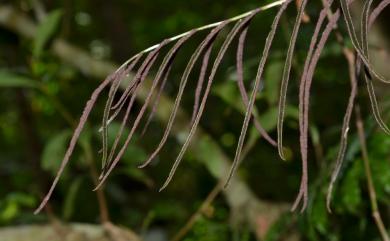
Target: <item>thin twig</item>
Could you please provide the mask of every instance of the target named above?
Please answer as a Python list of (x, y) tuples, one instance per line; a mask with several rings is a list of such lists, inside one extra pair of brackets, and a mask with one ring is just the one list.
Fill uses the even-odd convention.
[[(219, 193), (223, 191), (223, 184), (224, 184), (221, 179), (210, 192), (200, 206), (192, 216), (191, 214), (191, 216), (186, 223), (177, 233), (172, 239), (171, 241), (178, 241), (182, 240), (185, 236), (192, 228), (198, 219), (212, 203), (219, 194)], [(259, 134), (257, 137), (252, 139), (252, 140), (247, 142), (244, 147), (242, 152), (241, 161), (246, 158), (247, 155), (252, 149), (255, 145), (256, 141), (260, 138)]]
[(356, 124), (358, 132), (359, 141), (361, 146), (362, 157), (363, 159), (365, 172), (367, 180), (367, 185), (369, 193), (371, 209), (372, 209), (372, 215), (375, 222), (377, 226), (383, 241), (388, 241), (390, 240), (383, 222), (380, 213), (378, 209), (378, 205), (376, 197), (376, 193), (373, 181), (372, 176), (369, 160), (368, 152), (365, 138), (365, 134), (364, 127), (360, 112), (360, 108), (357, 104), (355, 108), (356, 120)]
[[(107, 205), (107, 203), (103, 189), (99, 189), (96, 193), (98, 202), (100, 216), (100, 220), (102, 224), (104, 224), (110, 222), (109, 213)], [(90, 146), (88, 142), (88, 145), (84, 146), (85, 156), (89, 167), (92, 180), (95, 186), (98, 184), (98, 178), (99, 176), (96, 168), (94, 159), (92, 151)]]
[(172, 241), (179, 241), (183, 239), (186, 234), (190, 231), (198, 219), (205, 211), (211, 204), (218, 195), (222, 190), (223, 184), (224, 183), (220, 181), (212, 190), (208, 195), (199, 208), (189, 219), (187, 222), (172, 239)]

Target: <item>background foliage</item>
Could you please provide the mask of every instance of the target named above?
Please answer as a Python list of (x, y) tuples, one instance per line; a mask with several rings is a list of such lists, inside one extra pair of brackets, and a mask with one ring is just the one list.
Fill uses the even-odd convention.
[[(100, 223), (101, 214), (96, 193), (92, 191), (94, 169), (100, 168), (100, 136), (98, 132), (104, 102), (99, 102), (88, 123), (75, 154), (50, 203), (50, 210), (37, 215), (32, 214), (52, 180), (61, 160), (76, 122), (89, 95), (100, 80), (56, 56), (51, 46), (56, 38), (61, 38), (89, 53), (94, 60), (121, 63), (138, 51), (146, 48), (160, 40), (198, 26), (230, 17), (265, 4), (270, 1), (186, 1), (168, 0), (125, 1), (51, 0), (39, 1), (22, 0), (18, 1), (1, 1), (1, 7), (12, 6), (38, 24), (33, 39), (26, 38), (9, 28), (0, 26), (0, 98), (2, 105), (0, 112), (0, 178), (0, 226), (50, 223), (50, 214), (64, 222)], [(222, 193), (202, 211), (192, 227), (185, 235), (184, 240), (255, 240), (260, 236), (265, 240), (318, 240), (381, 240), (372, 218), (363, 163), (356, 129), (353, 123), (346, 158), (335, 191), (332, 205), (333, 213), (327, 213), (325, 199), (330, 172), (337, 153), (341, 126), (350, 87), (346, 61), (342, 56), (341, 49), (333, 35), (322, 55), (314, 79), (310, 118), (310, 205), (304, 214), (288, 213), (286, 207), (295, 197), (300, 182), (300, 165), (298, 141), (297, 98), (299, 79), (314, 23), (310, 21), (303, 26), (299, 38), (292, 73), (292, 87), (289, 93), (285, 137), (288, 150), (288, 161), (280, 160), (275, 149), (259, 137), (256, 131), (251, 128), (247, 154), (238, 173), (259, 200), (269, 203), (282, 213), (275, 222), (266, 215), (268, 211), (260, 211), (255, 227), (237, 216), (245, 210), (234, 210)], [(198, 208), (218, 182), (203, 163), (197, 161), (195, 157), (202, 154), (212, 160), (215, 150), (212, 145), (204, 145), (202, 153), (188, 152), (171, 185), (162, 193), (157, 192), (166, 176), (180, 146), (180, 135), (170, 138), (167, 146), (150, 168), (142, 169), (137, 168), (157, 143), (165, 125), (156, 119), (151, 124), (151, 132), (130, 145), (120, 165), (114, 172), (104, 189), (111, 222), (134, 230), (143, 240), (168, 240), (174, 236)], [(200, 125), (229, 157), (233, 158), (243, 118), (244, 110), (236, 84), (235, 50), (230, 50), (224, 60)], [(277, 102), (282, 69), (296, 9), (290, 7), (277, 34), (256, 103), (262, 124), (272, 136), (276, 136)], [(370, 161), (380, 210), (385, 224), (389, 224), (390, 180), (390, 138), (378, 130), (371, 116), (364, 87), (360, 87), (359, 101), (363, 110)], [(272, 9), (259, 14), (251, 25), (245, 55), (245, 82), (251, 86), (266, 36), (276, 10)], [(189, 50), (185, 47), (176, 60), (166, 94), (172, 96), (183, 68), (188, 60)], [(373, 44), (387, 42), (386, 13), (381, 16), (374, 33)], [(389, 101), (386, 87), (378, 85), (383, 113), (388, 117)], [(315, 20), (321, 6), (319, 2), (309, 4), (307, 14)], [(183, 109), (191, 115), (193, 96), (186, 95)], [(373, 54), (388, 61), (387, 50), (374, 47)], [(341, 30), (346, 33), (344, 24), (340, 21)], [(112, 130), (120, 126), (114, 123)]]

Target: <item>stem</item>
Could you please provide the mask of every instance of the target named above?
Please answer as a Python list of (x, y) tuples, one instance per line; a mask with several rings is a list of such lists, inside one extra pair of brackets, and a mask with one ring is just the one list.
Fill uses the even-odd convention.
[(383, 241), (388, 241), (390, 240), (383, 222), (380, 213), (378, 209), (378, 205), (376, 197), (376, 193), (374, 185), (372, 178), (371, 167), (370, 169), (369, 159), (366, 142), (365, 137), (365, 133), (363, 123), (360, 112), (358, 104), (355, 109), (356, 117), (356, 124), (358, 132), (359, 139), (361, 147), (362, 156), (364, 163), (364, 167), (367, 180), (367, 185), (369, 193), (371, 209), (372, 209), (372, 215), (375, 222), (377, 226)]
[(220, 181), (212, 190), (208, 195), (199, 208), (189, 219), (187, 222), (172, 239), (172, 241), (178, 241), (182, 240), (185, 236), (192, 228), (198, 219), (201, 215), (211, 204), (221, 191), (222, 189), (222, 182)]
[[(101, 223), (105, 224), (106, 223), (110, 222), (109, 214), (107, 206), (107, 202), (104, 194), (103, 189), (98, 189), (96, 193), (99, 207), (100, 218)], [(87, 145), (83, 145), (83, 147), (90, 172), (92, 179), (93, 182), (95, 186), (98, 184), (98, 176), (99, 178), (98, 172), (95, 165), (93, 154), (91, 148), (91, 147), (88, 142)]]
[[(182, 240), (185, 236), (192, 228), (198, 219), (212, 203), (222, 190), (223, 181), (221, 179), (210, 192), (202, 203), (201, 205), (196, 211), (189, 219), (186, 223), (177, 233), (171, 240), (172, 241), (178, 241)], [(252, 149), (255, 145), (256, 141), (258, 140), (260, 136), (258, 134), (256, 137), (249, 140), (246, 144), (243, 149), (243, 153), (241, 159), (242, 161)]]

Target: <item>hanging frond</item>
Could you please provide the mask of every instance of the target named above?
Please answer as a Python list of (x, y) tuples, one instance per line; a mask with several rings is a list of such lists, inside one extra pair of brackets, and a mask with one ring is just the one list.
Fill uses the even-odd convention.
[[(344, 53), (347, 57), (349, 69), (349, 73), (351, 82), (351, 90), (347, 107), (343, 122), (340, 144), (339, 150), (336, 161), (334, 170), (333, 171), (327, 193), (327, 208), (330, 213), (331, 209), (330, 207), (333, 189), (335, 183), (341, 168), (346, 150), (349, 126), (350, 120), (354, 106), (354, 100), (357, 94), (357, 81), (356, 76), (362, 63), (361, 57), (356, 60), (352, 53), (346, 52), (344, 49)], [(360, 38), (363, 49), (363, 53), (368, 57), (369, 54), (368, 49), (368, 43), (367, 38), (369, 30), (375, 20), (379, 14), (390, 2), (390, 0), (385, 0), (379, 3), (370, 15), (370, 10), (373, 0), (367, 0), (363, 6), (361, 22), (361, 33)], [(373, 84), (372, 79), (368, 71), (364, 71), (363, 73), (371, 105), (371, 108), (374, 118), (379, 126), (385, 133), (390, 134), (389, 130), (383, 120), (382, 120)]]
[[(139, 124), (146, 110), (156, 87), (157, 87), (159, 82), (161, 78), (170, 66), (176, 54), (179, 49), (196, 31), (192, 31), (191, 33), (183, 37), (175, 44), (167, 54), (162, 63), (153, 82), (152, 86), (147, 97), (146, 98), (144, 103), (136, 118), (129, 134), (124, 144), (115, 159), (110, 166), (106, 173), (104, 174), (96, 188), (99, 188), (100, 186), (105, 180), (119, 161), (123, 155), (129, 144), (131, 139)], [(144, 74), (143, 79), (141, 77), (141, 81), (146, 78), (146, 74)], [(158, 48), (154, 51), (159, 51), (160, 48)], [(165, 42), (160, 45), (163, 47)], [(135, 93), (132, 98), (135, 98)]]
[(164, 188), (168, 185), (172, 178), (180, 162), (183, 157), (186, 150), (195, 132), (198, 125), (204, 109), (211, 87), (214, 78), (217, 70), (219, 66), (226, 51), (234, 38), (239, 32), (248, 27), (248, 24), (250, 21), (260, 10), (256, 10), (248, 16), (242, 20), (241, 20), (236, 24), (228, 35), (221, 48), (212, 67), (211, 71), (205, 91), (197, 114), (193, 123), (189, 134), (181, 150), (176, 159), (170, 172), (168, 177), (163, 185), (160, 189), (161, 192)]
[[(390, 130), (383, 120), (380, 112), (374, 87), (370, 73), (369, 69), (368, 71), (364, 71), (363, 75), (364, 77), (371, 105), (372, 112), (376, 121), (379, 126), (386, 134), (390, 135)], [(371, 0), (367, 0), (364, 5), (363, 10), (361, 21), (361, 41), (363, 53), (369, 61), (369, 50), (367, 37), (369, 29), (369, 15), (371, 6), (373, 1)], [(365, 66), (364, 70), (367, 70), (368, 66)], [(358, 62), (363, 61), (361, 57)]]
[[(106, 157), (107, 153), (106, 140), (108, 135), (108, 131), (107, 128), (109, 115), (110, 111), (114, 98), (115, 95), (121, 83), (125, 76), (121, 75), (123, 76), (119, 76), (111, 86), (106, 104), (103, 115), (102, 125), (103, 139), (103, 148), (102, 153), (103, 151), (102, 164), (102, 168), (103, 170), (106, 165)], [(143, 55), (139, 55), (138, 57), (131, 62), (126, 72), (131, 72), (134, 67), (142, 56)], [(128, 113), (126, 113), (125, 117), (127, 120)]]
[(144, 135), (147, 130), (149, 125), (152, 120), (157, 109), (158, 104), (163, 91), (167, 81), (169, 74), (171, 70), (171, 66), (170, 65), (168, 69), (166, 72), (164, 77), (157, 94), (153, 102), (153, 104), (150, 112), (146, 122), (140, 136), (141, 137)]
[(76, 128), (71, 139), (69, 146), (61, 163), (60, 167), (52, 184), (48, 192), (37, 209), (35, 210), (35, 214), (39, 213), (45, 206), (49, 200), (69, 160), (72, 154), (78, 139), (85, 125), (91, 111), (93, 107), (99, 96), (103, 90), (105, 88), (114, 80), (120, 75), (124, 68), (120, 68), (114, 73), (108, 77), (95, 89), (87, 103), (81, 116), (79, 123)]
[(191, 57), (183, 73), (182, 78), (180, 82), (179, 89), (177, 96), (174, 103), (173, 109), (169, 118), (166, 129), (160, 142), (158, 146), (155, 150), (146, 161), (139, 167), (142, 168), (148, 165), (155, 157), (160, 151), (166, 142), (169, 135), (177, 113), (185, 88), (187, 84), (188, 78), (196, 62), (200, 55), (206, 47), (211, 49), (216, 36), (220, 31), (221, 29), (227, 25), (227, 22), (223, 22), (216, 27), (209, 33), (201, 44), (200, 44)]
[[(363, 48), (362, 43), (360, 43), (354, 26), (349, 5), (349, 1), (347, 0), (340, 0), (341, 7), (343, 12), (344, 19), (346, 23), (347, 28), (349, 35), (355, 50), (371, 75), (375, 76), (377, 79), (385, 83), (390, 83), (390, 80), (388, 80), (375, 70), (374, 68)], [(366, 33), (362, 33), (365, 35), (366, 37)], [(368, 21), (368, 18), (365, 20)], [(367, 24), (362, 24), (365, 25)]]
[(352, 114), (355, 104), (355, 100), (357, 93), (357, 86), (356, 69), (355, 62), (356, 58), (352, 52), (344, 50), (344, 53), (347, 57), (351, 88), (349, 96), (348, 104), (346, 110), (343, 120), (343, 122), (340, 139), (340, 144), (335, 164), (335, 167), (332, 173), (330, 183), (327, 192), (327, 196), (326, 203), (328, 211), (331, 212), (331, 199), (334, 185), (341, 169), (348, 143), (348, 135), (350, 127), (350, 122)]
[[(296, 44), (302, 21), (308, 1), (304, 0), (300, 1), (288, 47), (281, 80), (278, 106), (277, 127), (277, 138), (276, 142), (265, 130), (258, 119), (258, 113), (255, 108), (255, 103), (264, 70), (279, 22), (292, 0), (280, 0), (226, 20), (200, 27), (167, 39), (138, 53), (127, 61), (101, 83), (93, 92), (84, 109), (56, 176), (48, 192), (34, 213), (38, 213), (48, 202), (72, 154), (82, 130), (100, 94), (110, 85), (107, 100), (105, 104), (100, 132), (102, 136), (102, 169), (98, 184), (95, 190), (101, 187), (120, 161), (136, 132), (139, 131), (141, 137), (145, 134), (152, 119), (158, 109), (160, 101), (176, 56), (184, 44), (201, 31), (210, 29), (210, 31), (195, 49), (181, 75), (178, 89), (162, 136), (154, 150), (139, 167), (146, 167), (160, 153), (172, 131), (186, 89), (195, 66), (201, 57), (200, 69), (193, 93), (194, 100), (188, 135), (183, 144), (160, 191), (167, 187), (181, 162), (198, 128), (206, 106), (216, 74), (223, 59), (234, 39), (238, 36), (236, 56), (237, 86), (246, 111), (231, 168), (226, 180), (225, 187), (229, 184), (240, 163), (242, 151), (250, 122), (252, 123), (261, 136), (272, 145), (277, 147), (279, 156), (284, 160), (283, 133), (288, 87)], [(291, 210), (294, 210), (301, 204), (301, 211), (306, 209), (308, 202), (308, 149), (309, 107), (312, 82), (319, 59), (330, 35), (342, 14), (356, 55), (350, 51), (344, 51), (348, 61), (350, 84), (351, 88), (342, 126), (339, 148), (327, 195), (327, 205), (329, 212), (332, 192), (342, 165), (348, 142), (348, 132), (357, 92), (357, 76), (362, 72), (370, 99), (373, 116), (383, 131), (390, 135), (390, 130), (382, 119), (373, 83), (373, 77), (385, 83), (390, 82), (375, 70), (370, 62), (367, 36), (370, 28), (379, 14), (390, 4), (390, 0), (383, 0), (371, 11), (372, 0), (366, 0), (362, 12), (359, 38), (354, 26), (349, 6), (352, 0), (340, 0), (340, 7), (331, 15), (331, 6), (335, 0), (324, 0), (324, 6), (320, 12), (311, 38), (299, 84), (299, 138), (302, 170), (299, 191)], [(279, 6), (266, 39), (258, 67), (253, 87), (249, 96), (244, 83), (243, 60), (246, 38), (252, 19), (262, 11)], [(218, 35), (232, 23), (235, 23), (223, 41), (212, 64), (211, 57)], [(114, 142), (110, 145), (108, 138), (110, 123), (120, 116), (120, 129), (115, 134)], [(143, 103), (138, 111), (134, 110), (135, 102), (147, 87), (147, 91)], [(160, 63), (158, 57), (166, 46), (173, 44)], [(154, 78), (148, 78), (154, 65), (158, 65)], [(130, 132), (124, 137), (125, 129), (129, 124)], [(125, 89), (118, 94), (120, 85)], [(149, 108), (149, 115), (145, 117)], [(326, 16), (328, 20), (325, 26)]]
[(194, 102), (193, 111), (191, 119), (191, 125), (193, 124), (198, 110), (199, 108), (199, 103), (202, 89), (207, 70), (212, 48), (212, 44), (211, 44), (204, 55), (203, 58), (200, 72), (199, 77), (195, 91), (195, 97)]
[[(237, 79), (237, 83), (240, 93), (242, 99), (245, 107), (246, 109), (248, 106), (248, 102), (249, 102), (248, 98), (247, 91), (244, 84), (243, 65), (243, 56), (245, 41), (247, 35), (248, 29), (246, 28), (240, 35), (237, 50), (236, 57)], [(257, 117), (254, 111), (252, 114), (253, 118), (253, 122), (256, 129), (258, 130), (259, 134), (273, 146), (277, 146), (277, 141), (273, 140), (262, 126), (257, 118)]]
[(292, 60), (294, 53), (295, 45), (300, 26), (302, 17), (308, 0), (301, 1), (301, 4), (295, 22), (292, 34), (290, 39), (289, 46), (287, 51), (287, 55), (284, 67), (279, 96), (279, 102), (277, 130), (278, 134), (278, 152), (280, 157), (285, 160), (283, 148), (283, 125), (285, 109), (287, 93), (288, 84), (291, 70)]
[(236, 150), (236, 152), (230, 172), (226, 182), (225, 187), (228, 185), (236, 170), (240, 159), (242, 149), (246, 135), (247, 130), (250, 118), (252, 115), (252, 110), (254, 105), (255, 99), (260, 83), (263, 71), (268, 55), (270, 49), (274, 38), (279, 21), (282, 15), (286, 9), (291, 0), (286, 0), (288, 1), (284, 2), (276, 15), (272, 24), (271, 29), (266, 39), (266, 42), (258, 68), (255, 81), (249, 102), (247, 108), (244, 121), (243, 123), (241, 132)]

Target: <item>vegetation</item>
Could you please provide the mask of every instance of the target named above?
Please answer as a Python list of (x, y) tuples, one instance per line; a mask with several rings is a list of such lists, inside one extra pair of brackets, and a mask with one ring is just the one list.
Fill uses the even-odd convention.
[[(97, 240), (102, 237), (113, 240), (388, 240), (390, 175), (387, 85), (389, 81), (386, 22), (386, 8), (390, 1), (330, 1), (285, 0), (270, 2), (247, 1), (243, 4), (239, 2), (155, 1), (21, 1), (0, 3), (0, 42), (1, 48), (0, 89), (4, 108), (0, 111), (2, 140), (1, 171), (4, 185), (0, 188), (0, 224), (8, 227), (24, 224), (14, 230), (0, 229), (6, 239), (30, 224), (39, 224), (41, 234), (68, 238), (75, 232), (84, 232), (84, 239)], [(89, 229), (76, 223), (96, 224)], [(125, 63), (118, 66), (109, 60)], [(157, 45), (150, 44), (162, 39)]]

